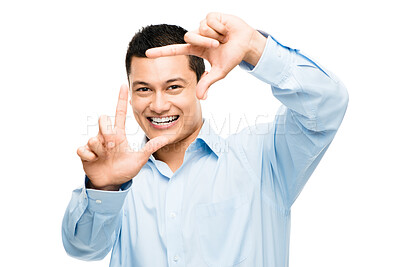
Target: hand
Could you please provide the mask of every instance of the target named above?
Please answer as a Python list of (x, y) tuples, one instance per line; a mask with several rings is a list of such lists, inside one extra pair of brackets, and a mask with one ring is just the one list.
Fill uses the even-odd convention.
[(266, 38), (239, 18), (231, 15), (216, 13), (210, 13), (200, 24), (199, 29), (186, 33), (185, 38), (186, 44), (171, 45), (157, 48), (153, 48), (146, 51), (146, 56), (150, 58), (179, 55), (194, 55), (205, 59), (210, 62), (211, 66), (210, 72), (203, 75), (198, 84), (196, 94), (199, 99), (205, 99), (207, 96), (207, 92), (210, 86), (217, 81), (222, 79), (236, 66), (243, 60), (255, 66), (262, 54), (266, 43)]
[(125, 126), (128, 98), (128, 89), (126, 85), (122, 85), (120, 90), (115, 119), (114, 127), (112, 127), (111, 119), (104, 115), (99, 118), (99, 131), (97, 136), (90, 138), (86, 145), (78, 148), (77, 153), (81, 159), (85, 173), (90, 179), (91, 185), (94, 189), (107, 190), (118, 190), (122, 184), (130, 180), (139, 173), (140, 169), (144, 166), (151, 155), (160, 148), (168, 144), (169, 140), (166, 136), (159, 136), (148, 141), (144, 147), (139, 151), (133, 151), (130, 147), (127, 140), (125, 130)]

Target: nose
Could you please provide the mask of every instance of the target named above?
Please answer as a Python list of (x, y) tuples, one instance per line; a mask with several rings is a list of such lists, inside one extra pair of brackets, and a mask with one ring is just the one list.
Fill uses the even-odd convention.
[(156, 113), (161, 114), (169, 110), (170, 108), (170, 104), (167, 98), (164, 93), (160, 92), (158, 92), (153, 95), (152, 100), (149, 107), (150, 109), (151, 110)]

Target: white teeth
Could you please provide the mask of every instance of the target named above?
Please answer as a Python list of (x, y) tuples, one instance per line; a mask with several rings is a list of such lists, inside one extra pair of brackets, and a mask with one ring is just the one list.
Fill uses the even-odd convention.
[(168, 117), (150, 117), (151, 122), (154, 124), (160, 125), (164, 125), (173, 122), (171, 121), (175, 121), (178, 117), (179, 116), (170, 116)]

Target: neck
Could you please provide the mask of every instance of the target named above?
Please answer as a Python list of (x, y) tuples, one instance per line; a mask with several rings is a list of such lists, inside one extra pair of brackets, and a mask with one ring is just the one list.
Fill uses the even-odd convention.
[(170, 168), (174, 172), (182, 165), (186, 150), (189, 146), (197, 137), (202, 127), (203, 123), (202, 120), (200, 124), (195, 131), (185, 138), (177, 142), (164, 146), (154, 153), (154, 157), (158, 160), (165, 162)]

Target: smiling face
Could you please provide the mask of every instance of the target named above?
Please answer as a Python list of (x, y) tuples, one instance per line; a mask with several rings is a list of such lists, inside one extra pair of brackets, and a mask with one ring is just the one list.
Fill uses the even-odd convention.
[(194, 140), (202, 124), (202, 116), (200, 103), (196, 96), (196, 89), (197, 81), (195, 72), (189, 68), (189, 61), (187, 56), (174, 56), (151, 59), (140, 57), (133, 57), (131, 63), (131, 69), (129, 77), (130, 85), (130, 89), (132, 93), (130, 102), (132, 106), (134, 115), (137, 121), (149, 139), (162, 135), (167, 135), (172, 136), (172, 143), (176, 144), (186, 140)]

